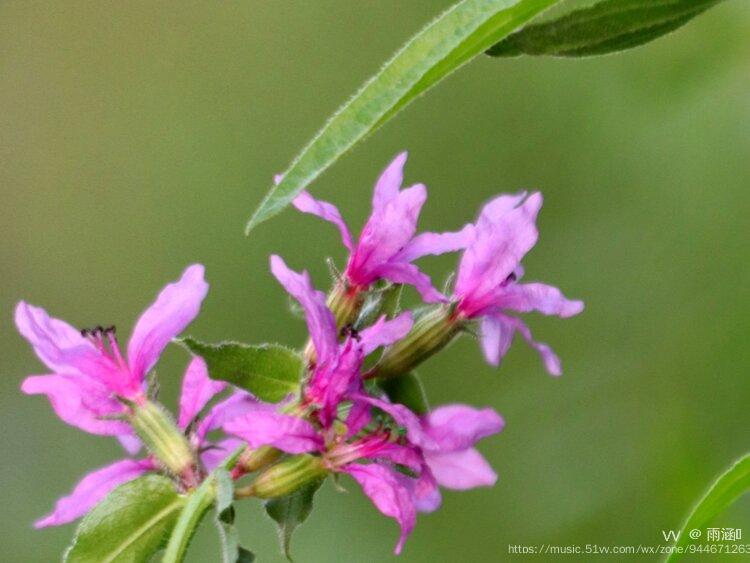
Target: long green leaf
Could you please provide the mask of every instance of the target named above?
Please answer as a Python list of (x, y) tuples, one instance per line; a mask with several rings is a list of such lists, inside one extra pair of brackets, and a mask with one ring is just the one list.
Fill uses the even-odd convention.
[(226, 381), (249, 391), (263, 401), (276, 402), (298, 390), (300, 377), (302, 372), (302, 359), (297, 353), (290, 349), (277, 344), (250, 345), (233, 342), (227, 342), (216, 345), (207, 344), (187, 337), (178, 341), (194, 354), (201, 356), (206, 362), (210, 378)]
[(78, 528), (72, 544), (64, 556), (65, 563), (121, 563), (148, 560), (163, 544), (164, 539), (173, 527), (185, 502), (185, 498), (177, 494), (172, 480), (158, 475), (150, 475), (126, 483), (115, 489), (90, 512), (85, 516)]
[[(692, 510), (680, 532), (676, 544), (677, 548), (688, 546), (692, 541), (688, 531), (696, 529), (704, 533), (706, 525), (750, 489), (750, 453), (739, 460), (727, 471), (716, 479), (704, 496)], [(666, 560), (671, 563), (681, 558), (683, 554), (679, 554), (676, 549)], [(695, 541), (706, 541), (703, 539)]]
[[(722, 0), (598, 0), (594, 2), (588, 0), (586, 7), (561, 13), (555, 9), (555, 17), (542, 22), (529, 25), (505, 38), (487, 51), (488, 55), (502, 57), (524, 55), (545, 55), (563, 57), (577, 57), (607, 54), (639, 46), (675, 30)], [(576, 9), (581, 3), (568, 1), (567, 5)], [(564, 1), (558, 8), (567, 8)]]
[(345, 104), (333, 116), (294, 161), (279, 184), (271, 189), (248, 223), (246, 232), (284, 209), (294, 197), (355, 144), (387, 121), (411, 101), (452, 72), (518, 28), (558, 0), (463, 0), (441, 15), (410, 40), (400, 51)]

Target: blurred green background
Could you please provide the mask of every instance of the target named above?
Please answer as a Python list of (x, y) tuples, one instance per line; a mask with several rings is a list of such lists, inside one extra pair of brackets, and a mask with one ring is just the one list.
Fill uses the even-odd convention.
[[(426, 182), (431, 192), (421, 222), (422, 229), (453, 229), (472, 219), (481, 203), (497, 192), (537, 187), (545, 193), (540, 242), (526, 261), (527, 278), (544, 280), (587, 302), (585, 314), (569, 320), (529, 318), (537, 337), (551, 344), (563, 359), (565, 374), (559, 381), (546, 376), (536, 355), (519, 340), (499, 371), (484, 365), (475, 341), (461, 341), (421, 369), (433, 404), (454, 401), (492, 405), (506, 417), (507, 429), (481, 446), (501, 476), (496, 488), (446, 494), (440, 512), (421, 517), (401, 561), (495, 561), (508, 559), (508, 544), (659, 544), (662, 529), (676, 528), (711, 478), (750, 447), (750, 261), (748, 257), (750, 197), (750, 4), (729, 0), (671, 36), (627, 54), (588, 60), (479, 59), (439, 86), (332, 168), (312, 189), (337, 204), (355, 228), (367, 216), (372, 182), (394, 153), (408, 147), (407, 182)], [(74, 531), (72, 526), (33, 532), (31, 524), (87, 470), (122, 456), (115, 441), (82, 433), (58, 421), (44, 398), (20, 395), (21, 378), (44, 370), (12, 325), (12, 307), (22, 297), (79, 326), (115, 323), (123, 335), (163, 285), (191, 262), (204, 262), (212, 289), (191, 334), (207, 340), (303, 342), (305, 326), (287, 313), (287, 298), (268, 273), (267, 256), (276, 251), (296, 269), (308, 268), (321, 288), (329, 284), (324, 258), (344, 259), (335, 231), (318, 220), (289, 211), (243, 238), (243, 225), (271, 182), (332, 112), (410, 36), (450, 2), (381, 0), (377, 2), (3, 2), (0, 9), (0, 183), (2, 187), (1, 400), (2, 453), (0, 550), (4, 561), (56, 560)], [(318, 498), (316, 511), (294, 539), (298, 561), (380, 561), (390, 559), (397, 531), (350, 482), (350, 494), (338, 494), (328, 483)], [(281, 561), (273, 526), (257, 504), (245, 503), (238, 513), (242, 537), (263, 561)], [(166, 400), (173, 405), (186, 354), (172, 348), (159, 366)], [(189, 561), (216, 561), (218, 544), (210, 522), (201, 529)], [(741, 528), (750, 542), (750, 502), (742, 500), (718, 524)], [(441, 284), (455, 263), (454, 256), (424, 260), (423, 265)]]

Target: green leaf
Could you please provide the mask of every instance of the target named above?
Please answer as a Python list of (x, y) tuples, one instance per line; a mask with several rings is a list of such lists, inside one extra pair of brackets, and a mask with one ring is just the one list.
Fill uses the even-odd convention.
[[(557, 9), (554, 18), (527, 26), (502, 40), (487, 51), (488, 55), (500, 57), (526, 55), (546, 55), (564, 57), (577, 57), (607, 54), (639, 46), (677, 29), (722, 0), (588, 0), (587, 7), (561, 13)], [(560, 8), (577, 8), (582, 2), (562, 2)]]
[(304, 522), (312, 511), (314, 495), (324, 480), (315, 480), (303, 486), (292, 493), (286, 496), (269, 500), (265, 503), (265, 508), (269, 516), (277, 523), (280, 540), (283, 552), (289, 561), (292, 561), (290, 549), (293, 532)]
[(164, 539), (172, 529), (185, 502), (185, 498), (177, 494), (173, 482), (164, 476), (149, 475), (126, 483), (115, 489), (87, 514), (78, 527), (72, 544), (63, 558), (68, 563), (117, 563), (146, 561), (163, 545)]
[(215, 345), (208, 344), (186, 337), (178, 341), (193, 353), (203, 358), (206, 362), (210, 377), (214, 379), (226, 381), (249, 391), (259, 399), (270, 402), (277, 402), (289, 394), (298, 391), (303, 365), (301, 357), (291, 349), (277, 344), (250, 345), (233, 342), (228, 342)]
[(450, 8), (413, 37), (401, 50), (347, 102), (339, 109), (295, 159), (279, 184), (272, 188), (253, 215), (246, 228), (246, 234), (255, 226), (280, 212), (307, 186), (354, 145), (386, 122), (410, 102), (458, 68), (502, 39), (558, 0), (463, 0)]
[(239, 533), (234, 525), (235, 517), (233, 503), (234, 483), (229, 472), (223, 469), (219, 469), (215, 473), (217, 487), (215, 507), (216, 511), (216, 517), (215, 521), (220, 534), (222, 549), (222, 563), (245, 563), (254, 561), (254, 554), (239, 545)]
[(404, 405), (417, 414), (426, 414), (429, 410), (429, 406), (424, 387), (420, 379), (415, 372), (387, 379), (378, 382), (392, 402)]
[[(706, 525), (750, 489), (750, 453), (735, 462), (731, 468), (716, 479), (707, 492), (694, 508), (688, 517), (679, 534), (676, 546), (681, 548), (693, 542), (689, 535), (689, 530), (698, 529), (705, 532)], [(674, 562), (681, 558), (682, 554), (674, 552), (667, 558), (667, 562)], [(706, 541), (702, 538), (694, 541)]]

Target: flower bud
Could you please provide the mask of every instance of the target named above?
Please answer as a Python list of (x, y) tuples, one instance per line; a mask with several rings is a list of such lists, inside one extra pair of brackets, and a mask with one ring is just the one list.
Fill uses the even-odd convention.
[(253, 472), (263, 468), (274, 462), (284, 453), (275, 448), (268, 446), (262, 446), (255, 449), (247, 449), (243, 452), (238, 461), (236, 467), (240, 469), (245, 473)]
[(142, 402), (129, 404), (131, 411), (128, 417), (129, 422), (146, 447), (166, 469), (183, 478), (188, 486), (194, 485), (196, 459), (193, 451), (184, 435), (179, 429), (172, 418), (165, 409), (156, 403), (147, 400)]
[(386, 349), (376, 365), (366, 374), (366, 378), (391, 378), (410, 372), (419, 364), (446, 346), (464, 327), (466, 321), (455, 313), (455, 307), (451, 305), (440, 305), (417, 319), (411, 331), (402, 339)]
[(263, 472), (250, 486), (251, 494), (259, 498), (273, 498), (288, 495), (304, 485), (314, 480), (321, 479), (327, 474), (327, 470), (322, 459), (316, 456), (305, 454), (288, 458)]

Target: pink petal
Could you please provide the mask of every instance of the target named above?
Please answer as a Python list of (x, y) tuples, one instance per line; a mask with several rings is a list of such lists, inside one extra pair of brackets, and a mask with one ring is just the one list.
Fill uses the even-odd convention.
[(323, 447), (323, 441), (313, 426), (307, 421), (301, 418), (276, 412), (270, 408), (260, 408), (242, 416), (233, 419), (226, 423), (223, 428), (227, 433), (235, 435), (241, 438), (252, 448), (269, 445), (286, 452), (294, 454), (316, 451)]
[(474, 447), (461, 451), (441, 454), (425, 452), (425, 458), (430, 470), (439, 484), (444, 487), (459, 490), (463, 490), (481, 486), (493, 486), (497, 480), (497, 475), (482, 455)]
[(435, 451), (442, 453), (468, 449), (485, 437), (501, 432), (504, 426), (504, 422), (500, 415), (491, 408), (478, 409), (465, 405), (455, 404), (440, 407), (432, 411), (422, 419), (425, 431), (434, 441), (438, 445), (437, 449), (428, 448), (430, 452)]
[(370, 423), (372, 419), (370, 406), (361, 402), (355, 401), (352, 405), (345, 422), (347, 429), (347, 438), (351, 438), (357, 434), (366, 426)]
[(419, 214), (427, 196), (426, 188), (422, 185), (416, 185), (402, 191), (381, 209), (376, 209), (368, 220), (359, 238), (358, 244), (347, 265), (345, 274), (353, 285), (367, 286), (379, 279), (379, 269), (393, 260), (415, 234)]
[(289, 269), (281, 257), (274, 255), (270, 257), (271, 271), (279, 282), (300, 304), (305, 312), (308, 329), (316, 351), (319, 364), (325, 363), (336, 357), (338, 346), (338, 333), (335, 319), (326, 305), (326, 298), (325, 294), (314, 289), (308, 273), (304, 271), (300, 274)]
[(530, 346), (531, 346), (540, 354), (546, 369), (550, 375), (559, 376), (562, 374), (562, 370), (561, 363), (558, 357), (554, 352), (547, 344), (535, 341), (532, 336), (531, 332), (527, 325), (519, 319), (512, 319), (515, 324), (515, 328), (520, 333)]
[(153, 463), (147, 460), (134, 460), (126, 459), (98, 469), (86, 475), (76, 486), (70, 494), (58, 500), (53, 511), (41, 519), (35, 522), (34, 527), (40, 528), (68, 523), (84, 515), (116, 487), (124, 483), (132, 480), (153, 469)]
[(381, 513), (396, 520), (401, 528), (401, 534), (394, 551), (396, 555), (400, 553), (407, 538), (414, 528), (416, 521), (416, 510), (407, 478), (394, 470), (382, 465), (374, 463), (369, 465), (351, 464), (341, 469), (356, 480)]
[(205, 361), (201, 357), (195, 356), (190, 362), (183, 378), (182, 388), (179, 405), (178, 425), (182, 430), (192, 421), (205, 406), (211, 398), (225, 389), (228, 384), (210, 379)]
[(200, 455), (203, 464), (207, 471), (211, 471), (215, 468), (240, 446), (244, 444), (242, 440), (235, 438), (227, 438), (214, 444), (209, 444)]
[(199, 441), (203, 441), (207, 433), (220, 428), (230, 420), (255, 410), (258, 408), (258, 401), (250, 394), (244, 391), (237, 391), (229, 397), (213, 406), (206, 415), (200, 422), (196, 430), (196, 435)]
[(106, 365), (101, 354), (90, 341), (83, 337), (80, 332), (65, 322), (49, 316), (44, 309), (30, 305), (21, 300), (15, 310), (15, 322), (20, 333), (29, 341), (40, 360), (54, 372), (73, 374), (87, 374), (94, 375), (100, 366)]
[(154, 365), (167, 344), (184, 330), (197, 315), (208, 290), (208, 285), (204, 279), (204, 269), (202, 265), (195, 264), (187, 268), (178, 281), (167, 285), (160, 293), (154, 303), (142, 314), (133, 331), (128, 346), (128, 357), (132, 377), (136, 383), (142, 382), (144, 376)]
[(423, 448), (434, 449), (438, 448), (437, 443), (424, 431), (422, 422), (420, 418), (404, 405), (397, 404), (363, 394), (360, 394), (353, 397), (354, 401), (360, 401), (378, 408), (390, 415), (396, 423), (406, 429), (408, 439), (412, 444)]
[(292, 202), (293, 206), (302, 212), (315, 215), (335, 225), (339, 230), (343, 244), (351, 253), (354, 249), (354, 244), (350, 232), (339, 211), (333, 204), (313, 198), (307, 191), (302, 191)]
[(103, 383), (84, 375), (53, 374), (49, 375), (28, 376), (22, 383), (21, 390), (27, 394), (43, 394), (47, 396), (55, 413), (65, 422), (90, 433), (102, 435), (111, 435), (132, 434), (129, 426), (123, 422), (112, 420), (104, 420), (100, 417), (122, 414), (125, 410), (124, 406), (111, 396), (111, 391)]
[(116, 436), (125, 451), (130, 455), (134, 455), (140, 451), (142, 444), (141, 440), (134, 434), (121, 434)]
[(418, 511), (428, 513), (433, 512), (439, 508), (442, 502), (442, 497), (436, 480), (432, 474), (428, 465), (422, 469), (421, 474), (414, 487), (414, 497), (415, 505)]
[(430, 277), (422, 272), (413, 264), (402, 262), (390, 262), (377, 268), (378, 277), (388, 280), (394, 283), (412, 285), (420, 294), (424, 302), (429, 303), (445, 302), (447, 300), (443, 294), (433, 287)]
[(481, 318), (481, 324), (480, 337), (483, 352), (488, 363), (494, 366), (499, 365), (501, 359), (507, 352), (512, 342), (515, 330), (514, 326), (503, 322), (504, 317), (488, 315)]
[(433, 233), (429, 232), (419, 234), (412, 239), (396, 257), (398, 261), (410, 262), (426, 255), (438, 255), (463, 249), (467, 247), (472, 241), (475, 235), (475, 228), (473, 224), (467, 224), (458, 232)]
[[(534, 193), (519, 206), (503, 214), (498, 218), (488, 216), (485, 208), (477, 224), (475, 238), (464, 253), (460, 261), (454, 293), (461, 301), (460, 307), (463, 313), (469, 316), (481, 315), (485, 308), (492, 306), (499, 287), (507, 283), (508, 278), (515, 270), (523, 257), (536, 243), (538, 236), (535, 220), (542, 203), (541, 193)], [(491, 207), (496, 202), (492, 201), (487, 207)]]
[(359, 343), (365, 357), (379, 347), (389, 345), (401, 339), (411, 330), (413, 323), (411, 312), (405, 312), (400, 314), (392, 320), (388, 320), (385, 315), (381, 316), (373, 325), (363, 330), (359, 334)]
[(397, 196), (401, 187), (403, 179), (403, 169), (409, 154), (405, 151), (396, 156), (393, 160), (382, 173), (375, 185), (373, 195), (373, 210), (380, 210)]
[(540, 283), (530, 283), (528, 284), (511, 284), (501, 289), (498, 303), (499, 307), (510, 309), (520, 312), (537, 311), (546, 315), (554, 315), (566, 318), (580, 313), (584, 307), (583, 301), (569, 300), (555, 287)]

